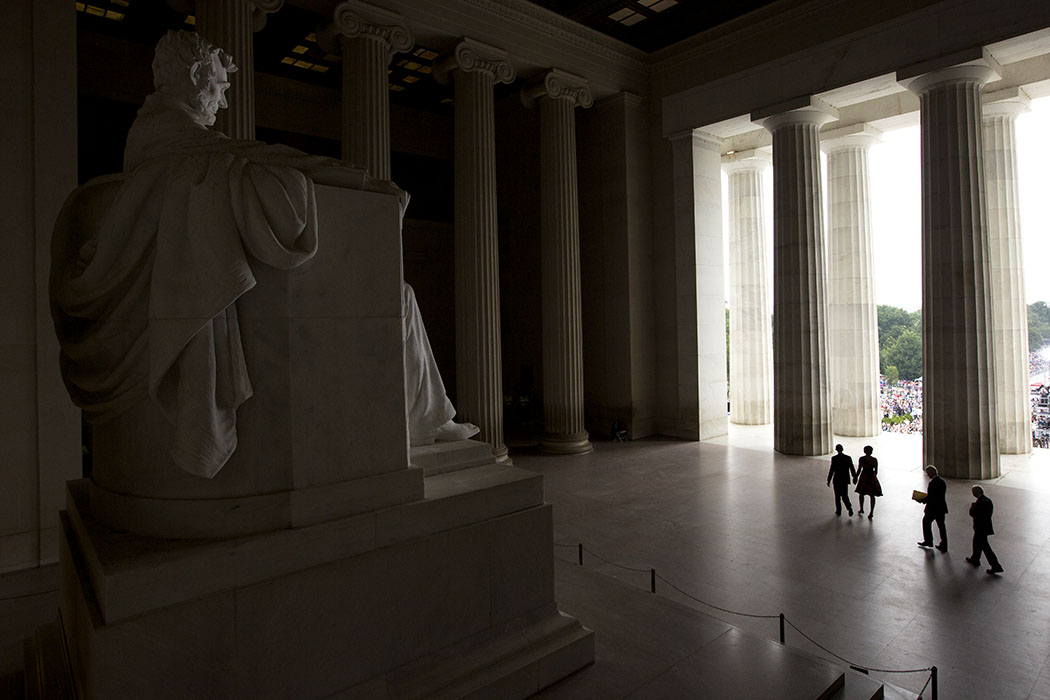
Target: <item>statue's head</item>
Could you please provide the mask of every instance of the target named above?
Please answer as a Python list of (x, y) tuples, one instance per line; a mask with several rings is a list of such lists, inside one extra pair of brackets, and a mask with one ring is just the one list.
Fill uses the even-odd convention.
[(205, 126), (213, 125), (219, 108), (228, 107), (224, 94), (229, 85), (228, 74), (236, 71), (237, 67), (230, 56), (196, 33), (183, 31), (168, 31), (166, 35), (158, 42), (152, 67), (156, 91), (185, 105), (197, 122)]

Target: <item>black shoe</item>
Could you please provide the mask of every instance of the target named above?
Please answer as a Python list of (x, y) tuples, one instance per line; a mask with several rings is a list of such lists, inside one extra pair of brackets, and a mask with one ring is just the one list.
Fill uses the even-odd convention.
[(873, 513), (869, 513), (868, 515), (868, 519), (870, 520), (873, 519)]
[(993, 575), (998, 574), (1003, 572), (1005, 570), (1001, 567), (994, 567), (986, 570), (986, 573)]
[(860, 514), (864, 514), (864, 512), (863, 508), (859, 508), (861, 509), (858, 509), (858, 513)]
[(933, 547), (933, 542), (928, 542), (920, 541), (916, 544), (921, 547), (927, 548), (929, 547)]
[(837, 510), (835, 514), (837, 515), (835, 516), (841, 516), (841, 511), (839, 510)]
[(942, 544), (936, 546), (936, 550), (937, 549), (943, 553), (947, 553), (948, 549), (947, 546), (942, 543)]
[(849, 510), (848, 513), (848, 517), (853, 517), (854, 513), (852, 510)]
[(974, 567), (976, 568), (980, 566), (980, 562), (979, 559), (975, 559), (970, 557), (966, 557), (965, 561), (970, 564)]

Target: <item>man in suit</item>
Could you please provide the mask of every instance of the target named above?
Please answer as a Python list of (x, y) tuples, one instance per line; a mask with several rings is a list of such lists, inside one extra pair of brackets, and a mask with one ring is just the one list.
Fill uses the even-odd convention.
[(849, 517), (853, 517), (853, 511), (849, 497), (848, 488), (851, 480), (856, 483), (857, 474), (851, 457), (843, 453), (843, 447), (840, 443), (835, 446), (836, 454), (832, 457), (827, 479), (827, 484), (830, 488), (834, 479), (834, 488), (836, 511), (836, 515), (841, 515), (841, 504), (845, 504)]
[(936, 521), (940, 534), (940, 542), (936, 548), (943, 552), (947, 552), (948, 548), (945, 524), (945, 516), (948, 511), (946, 500), (946, 483), (938, 474), (937, 468), (933, 465), (926, 465), (925, 471), (930, 480), (927, 490), (927, 496), (921, 501), (925, 504), (924, 515), (922, 525), (924, 539), (917, 544), (922, 547), (933, 547), (932, 529), (931, 524)]
[(988, 541), (988, 536), (994, 534), (992, 523), (993, 503), (984, 493), (983, 488), (978, 485), (973, 485), (971, 491), (976, 500), (970, 507), (969, 513), (973, 521), (973, 544), (972, 555), (965, 560), (975, 567), (979, 566), (982, 552), (986, 557), (991, 568), (986, 570), (988, 574), (996, 574), (1004, 572)]

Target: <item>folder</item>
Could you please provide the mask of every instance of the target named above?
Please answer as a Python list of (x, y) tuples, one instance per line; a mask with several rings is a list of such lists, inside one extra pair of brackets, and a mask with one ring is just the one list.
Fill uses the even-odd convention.
[(912, 496), (912, 500), (922, 503), (927, 497), (927, 493), (917, 490), (913, 490)]

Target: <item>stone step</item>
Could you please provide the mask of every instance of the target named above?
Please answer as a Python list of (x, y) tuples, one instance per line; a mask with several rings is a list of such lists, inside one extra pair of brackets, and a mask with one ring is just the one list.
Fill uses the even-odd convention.
[(864, 674), (852, 671), (848, 671), (843, 674), (844, 684), (840, 691), (830, 696), (828, 700), (885, 700), (885, 688), (883, 683)]
[(410, 448), (410, 466), (423, 468), (425, 476), (440, 474), (476, 466), (495, 463), (490, 444), (474, 440), (462, 440), (453, 442), (440, 442)]
[(590, 700), (594, 698), (627, 698), (631, 700), (690, 697), (718, 700), (773, 698), (780, 700), (904, 700), (908, 694), (877, 679), (833, 663), (795, 647), (749, 633), (691, 607), (626, 584), (614, 578), (555, 557), (557, 597), (562, 608), (596, 633), (597, 652), (594, 666), (582, 670), (537, 696), (545, 700)]

